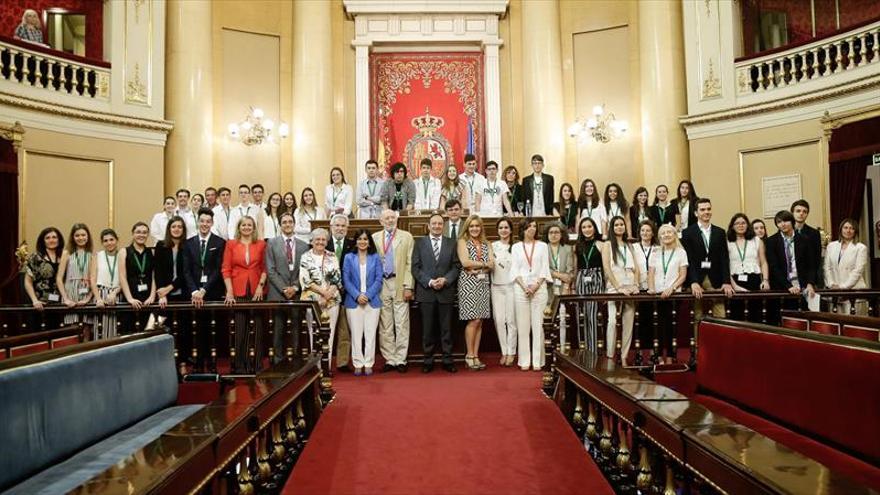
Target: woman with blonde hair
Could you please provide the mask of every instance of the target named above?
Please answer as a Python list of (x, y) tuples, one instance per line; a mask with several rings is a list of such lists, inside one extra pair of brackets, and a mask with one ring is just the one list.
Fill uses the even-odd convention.
[(351, 216), (352, 209), (354, 198), (353, 188), (345, 180), (344, 173), (340, 167), (333, 167), (330, 172), (330, 182), (325, 189), (325, 212), (328, 219), (337, 214), (341, 214), (347, 216)]
[(453, 164), (448, 166), (441, 182), (440, 210), (444, 210), (447, 201), (453, 199), (457, 200), (463, 205), (469, 205), (469, 200), (468, 191), (461, 182), (459, 173), (455, 165)]
[[(828, 243), (824, 264), (824, 280), (827, 288), (848, 290), (868, 288), (863, 274), (868, 263), (868, 254), (866, 245), (860, 242), (858, 238), (858, 224), (849, 217), (840, 222), (838, 233), (838, 240)], [(867, 315), (868, 308), (866, 300), (856, 300), (855, 311), (858, 315)], [(850, 314), (851, 305), (850, 300), (837, 303), (837, 313)]]
[[(221, 271), (226, 289), (225, 304), (230, 307), (239, 302), (262, 301), (267, 277), (264, 260), (266, 242), (258, 237), (255, 218), (245, 214), (238, 223), (234, 237), (226, 242), (222, 262)], [(235, 359), (233, 363), (233, 370), (239, 372), (255, 372), (259, 370), (262, 357), (261, 349), (262, 319), (255, 316), (255, 342), (249, 342), (250, 334), (247, 327), (248, 315), (247, 311), (236, 311), (234, 316), (235, 324)], [(248, 362), (248, 349), (251, 345), (255, 350), (255, 360), (253, 369)]]
[(656, 328), (660, 355), (663, 362), (670, 363), (674, 361), (675, 357), (672, 352), (672, 343), (675, 326), (675, 322), (672, 314), (673, 302), (666, 300), (675, 292), (680, 292), (687, 275), (688, 262), (686, 253), (677, 237), (677, 228), (671, 224), (662, 224), (658, 231), (658, 237), (660, 241), (660, 252), (651, 258), (648, 270), (648, 293), (659, 294), (664, 301), (657, 302), (657, 318), (658, 324)]
[(495, 258), (490, 244), (486, 239), (482, 221), (478, 215), (471, 215), (465, 221), (457, 242), (458, 256), (462, 267), (459, 277), (458, 293), (459, 297), (459, 318), (466, 321), (466, 364), (472, 370), (484, 370), (487, 366), (479, 360), (478, 354), (482, 328), (482, 321), (491, 317), (489, 274), (495, 266)]
[(27, 9), (23, 12), (21, 23), (17, 26), (13, 38), (19, 40), (42, 44), (44, 44), (42, 26), (38, 15), (36, 11), (31, 9)]

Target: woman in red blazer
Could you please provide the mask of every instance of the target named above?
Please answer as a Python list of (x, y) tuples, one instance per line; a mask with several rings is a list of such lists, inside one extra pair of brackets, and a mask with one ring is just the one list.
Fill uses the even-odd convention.
[[(252, 217), (244, 216), (239, 223), (233, 239), (226, 242), (221, 271), (226, 288), (225, 305), (233, 305), (238, 301), (262, 301), (264, 294), (264, 289), (267, 276), (264, 263), (265, 241), (256, 238), (256, 224)], [(254, 315), (255, 329), (255, 342), (249, 342), (250, 333), (247, 328), (248, 312), (239, 310), (235, 315), (235, 358), (232, 369), (241, 372), (255, 372), (261, 367), (262, 319), (258, 315)], [(248, 349), (253, 345), (256, 358), (255, 363), (248, 362)]]

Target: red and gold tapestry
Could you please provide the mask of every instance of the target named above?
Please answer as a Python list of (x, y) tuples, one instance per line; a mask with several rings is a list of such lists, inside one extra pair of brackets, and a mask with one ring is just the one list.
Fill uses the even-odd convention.
[(418, 175), (418, 165), (422, 158), (432, 158), (434, 176), (440, 176), (447, 164), (456, 164), (461, 171), (465, 153), (472, 153), (477, 157), (478, 169), (482, 170), (485, 161), (482, 53), (373, 53), (371, 57), (371, 152), (385, 171), (393, 163), (400, 161), (406, 164), (411, 177)]

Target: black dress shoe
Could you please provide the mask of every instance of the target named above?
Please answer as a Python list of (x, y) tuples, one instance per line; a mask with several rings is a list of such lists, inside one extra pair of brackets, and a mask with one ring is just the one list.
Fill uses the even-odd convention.
[(434, 367), (433, 363), (424, 363), (422, 369), (422, 373), (429, 373), (433, 371)]
[(342, 372), (347, 373), (352, 371), (349, 365), (340, 365), (342, 366), (337, 366), (336, 370), (340, 372)]
[(382, 371), (383, 373), (392, 371), (396, 369), (396, 366), (389, 363), (385, 363), (383, 366)]
[(405, 363), (397, 366), (397, 371), (401, 373), (406, 373), (408, 370), (408, 365), (409, 364)]
[(444, 363), (442, 366), (444, 370), (450, 373), (457, 373), (457, 369), (455, 365), (452, 363)]

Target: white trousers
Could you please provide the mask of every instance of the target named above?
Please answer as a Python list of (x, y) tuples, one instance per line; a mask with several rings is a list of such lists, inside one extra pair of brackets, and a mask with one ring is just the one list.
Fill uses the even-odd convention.
[(518, 337), (515, 313), (516, 304), (515, 302), (514, 287), (515, 283), (511, 283), (506, 285), (491, 285), (491, 298), (493, 313), (493, 318), (502, 354), (506, 356), (511, 356), (516, 354), (517, 342)]
[[(531, 299), (527, 297), (521, 287), (517, 283), (514, 288), (516, 309), (515, 310), (518, 339), (518, 366), (523, 367), (533, 366), (540, 369), (544, 364), (544, 331), (543, 326), (544, 312), (548, 299), (546, 286), (541, 286)], [(529, 336), (531, 332), (531, 347)]]
[(382, 306), (380, 314), (379, 337), (379, 349), (386, 363), (396, 366), (406, 364), (410, 332), (409, 303), (405, 301), (394, 301), (394, 295), (396, 291), (396, 279), (385, 279), (383, 283), (381, 296)]
[(353, 309), (349, 308), (346, 309), (346, 314), (351, 336), (351, 343), (352, 363), (355, 368), (371, 368), (374, 364), (377, 329), (379, 322), (380, 308), (374, 308), (368, 305), (360, 305)]
[[(628, 302), (622, 302), (622, 334), (621, 357), (622, 362), (625, 362), (632, 342), (633, 326), (634, 321), (635, 307), (634, 303)], [(607, 326), (606, 333), (606, 356), (613, 359), (616, 348), (617, 332), (617, 307), (619, 303), (611, 300), (608, 304)]]

